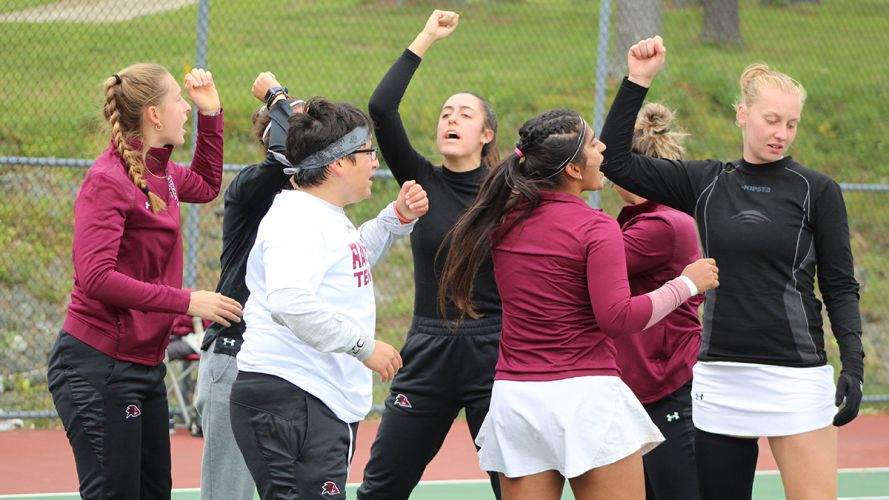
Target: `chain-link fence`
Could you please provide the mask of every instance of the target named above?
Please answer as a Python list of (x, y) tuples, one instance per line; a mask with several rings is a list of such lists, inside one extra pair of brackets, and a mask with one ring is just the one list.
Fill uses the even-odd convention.
[[(739, 156), (740, 136), (733, 124), (737, 77), (748, 63), (763, 60), (803, 81), (810, 95), (793, 153), (799, 161), (847, 183), (871, 183), (846, 191), (858, 277), (861, 283), (869, 396), (889, 393), (889, 305), (887, 192), (878, 190), (889, 180), (889, 151), (886, 116), (889, 109), (889, 59), (878, 55), (889, 52), (889, 2), (856, 0), (622, 1), (540, 0), (460, 1), (364, 0), (230, 0), (211, 3), (207, 0), (6, 0), (0, 7), (0, 246), (0, 414), (52, 412), (45, 384), (46, 355), (62, 322), (72, 280), (71, 256), (72, 203), (85, 168), (109, 141), (100, 116), (103, 78), (136, 61), (163, 63), (178, 78), (196, 64), (212, 70), (225, 106), (227, 183), (239, 166), (262, 157), (250, 137), (250, 115), (259, 103), (250, 96), (250, 84), (260, 71), (273, 71), (295, 96), (323, 95), (362, 106), (390, 65), (420, 30), (434, 7), (459, 11), (460, 27), (428, 52), (405, 97), (400, 111), (417, 150), (436, 160), (433, 137), (439, 106), (452, 93), (468, 89), (486, 96), (499, 116), (501, 150), (509, 150), (522, 121), (552, 106), (578, 108), (599, 130), (607, 103), (625, 66), (626, 45), (643, 36), (662, 32), (669, 48), (668, 65), (653, 87), (650, 97), (677, 109), (680, 125), (693, 134), (688, 141), (689, 157), (733, 158)], [(401, 345), (412, 310), (411, 258), (403, 240), (374, 272), (379, 308), (379, 335)], [(212, 290), (219, 271), (221, 199), (207, 205), (185, 208), (187, 285)], [(395, 192), (394, 181), (380, 180), (373, 200), (350, 211), (356, 221), (372, 216)], [(188, 163), (190, 143), (177, 149), (173, 160)], [(605, 192), (601, 205), (615, 214), (618, 201)]]

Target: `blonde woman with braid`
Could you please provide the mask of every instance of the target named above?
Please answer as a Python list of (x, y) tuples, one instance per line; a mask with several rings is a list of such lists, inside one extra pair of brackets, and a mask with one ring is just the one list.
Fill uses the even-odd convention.
[(242, 308), (236, 301), (215, 292), (182, 289), (182, 243), (179, 202), (209, 202), (219, 194), (222, 177), (223, 122), (219, 98), (210, 72), (197, 68), (185, 76), (185, 86), (192, 102), (199, 109), (197, 145), (191, 167), (186, 169), (169, 161), (173, 146), (184, 144), (185, 124), (191, 106), (182, 98), (180, 86), (163, 66), (145, 63), (132, 65), (106, 79), (104, 115), (111, 128), (111, 143), (89, 169), (75, 201), (73, 250), (74, 282), (64, 325), (49, 356), (48, 386), (74, 452), (82, 498), (169, 498), (171, 489), (170, 448), (163, 358), (174, 318), (184, 313), (224, 324), (239, 320)]

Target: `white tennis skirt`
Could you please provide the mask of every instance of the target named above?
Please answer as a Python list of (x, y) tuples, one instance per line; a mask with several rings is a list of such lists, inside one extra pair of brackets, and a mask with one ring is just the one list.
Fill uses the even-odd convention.
[(830, 426), (837, 409), (834, 404), (835, 385), (833, 379), (834, 369), (829, 365), (805, 368), (730, 362), (699, 362), (694, 365), (692, 390), (693, 420), (695, 427), (708, 432), (741, 437), (789, 436), (819, 429)]
[(509, 477), (520, 477), (555, 469), (566, 478), (577, 477), (592, 469), (616, 462), (640, 450), (646, 454), (664, 439), (635, 396), (618, 376), (586, 376), (553, 381), (534, 382), (495, 380), (493, 387), (490, 408), (477, 436), (480, 464), (483, 470), (500, 472)]

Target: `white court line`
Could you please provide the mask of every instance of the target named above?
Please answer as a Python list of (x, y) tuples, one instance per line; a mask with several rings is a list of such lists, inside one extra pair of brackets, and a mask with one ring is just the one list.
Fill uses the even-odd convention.
[[(464, 480), (438, 480), (420, 481), (419, 484), (440, 485), (444, 485), (451, 484), (455, 485), (464, 484), (489, 484), (489, 479), (466, 479)], [(53, 493), (0, 495), (0, 499), (41, 498), (51, 496), (64, 496), (77, 495), (77, 492), (57, 492)], [(838, 474), (849, 473), (884, 473), (889, 472), (889, 467), (876, 467), (872, 468), (853, 468), (839, 469)], [(889, 500), (889, 496), (870, 496), (868, 497), (839, 497), (838, 500)], [(200, 488), (179, 488), (171, 490), (174, 493), (199, 492)], [(779, 471), (757, 471), (756, 475), (777, 475)], [(347, 486), (357, 486), (361, 483), (347, 483)]]
[[(451, 485), (474, 484), (489, 484), (489, 479), (465, 479), (461, 480), (432, 480), (420, 481), (417, 485), (446, 485), (453, 484)], [(354, 483), (347, 483), (347, 486), (359, 486), (361, 483), (352, 482)]]
[[(838, 469), (838, 472), (840, 475), (846, 473), (885, 473), (889, 472), (889, 467), (874, 467), (872, 468), (850, 468)], [(761, 471), (756, 471), (756, 475), (762, 475), (767, 476), (776, 475), (780, 474), (778, 470), (765, 470)], [(873, 497), (876, 498), (884, 498), (882, 497)]]

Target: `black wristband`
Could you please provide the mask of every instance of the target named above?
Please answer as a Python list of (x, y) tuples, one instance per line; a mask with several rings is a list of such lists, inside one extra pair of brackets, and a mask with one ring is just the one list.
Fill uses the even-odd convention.
[(266, 92), (265, 97), (265, 101), (267, 109), (270, 109), (272, 105), (274, 100), (278, 95), (283, 94), (287, 97), (287, 89), (279, 86), (276, 86), (271, 88)]

